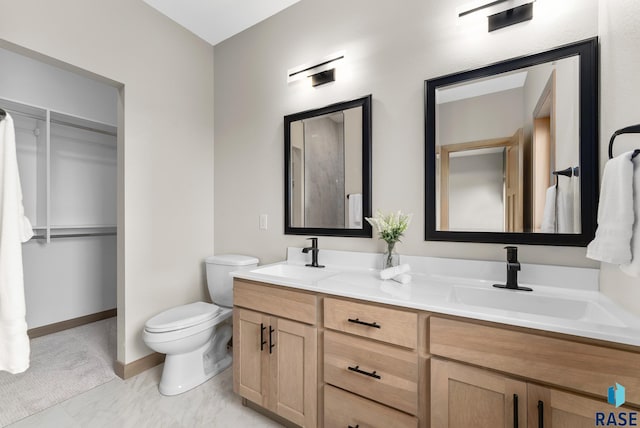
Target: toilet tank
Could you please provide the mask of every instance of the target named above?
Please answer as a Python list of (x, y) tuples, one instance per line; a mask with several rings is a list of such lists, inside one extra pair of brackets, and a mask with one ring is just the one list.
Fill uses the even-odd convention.
[(209, 294), (214, 304), (225, 307), (233, 307), (233, 279), (229, 274), (234, 271), (243, 270), (249, 270), (255, 268), (258, 264), (259, 260), (254, 257), (243, 255), (229, 254), (212, 256), (205, 259), (207, 283)]

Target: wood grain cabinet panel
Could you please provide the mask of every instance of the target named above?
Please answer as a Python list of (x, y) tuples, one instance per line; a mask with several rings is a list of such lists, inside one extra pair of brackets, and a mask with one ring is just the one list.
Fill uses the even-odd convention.
[(338, 427), (343, 428), (351, 427), (368, 428), (378, 427), (383, 428), (393, 427), (398, 428), (417, 428), (418, 424), (417, 418), (337, 388), (326, 384), (324, 392), (324, 402), (325, 408), (324, 417), (325, 427), (330, 428)]
[[(622, 425), (620, 413), (638, 412), (637, 409), (631, 409), (625, 406), (617, 408), (609, 404), (604, 400), (598, 400), (533, 384), (528, 384), (528, 427), (561, 428), (591, 428), (595, 426), (618, 426)], [(616, 416), (616, 425), (606, 425), (610, 412)], [(596, 420), (598, 412), (603, 413), (601, 421), (606, 422), (597, 424)], [(630, 426), (628, 418), (625, 414), (626, 426)], [(539, 424), (542, 418), (543, 423)]]
[(608, 387), (616, 381), (627, 388), (627, 402), (640, 406), (640, 354), (624, 350), (556, 338), (505, 328), (501, 328), (435, 317), (430, 317), (430, 350), (432, 354), (511, 374), (539, 382), (606, 398)]
[(355, 393), (403, 411), (413, 415), (417, 414), (418, 366), (418, 358), (416, 353), (396, 347), (331, 331), (324, 331), (324, 378), (325, 382)]
[(527, 419), (527, 394), (526, 383), (484, 370), (449, 361), (432, 358), (431, 363), (431, 428), (503, 428), (526, 427)]
[(413, 349), (417, 348), (418, 313), (404, 310), (330, 298), (324, 298), (324, 324), (327, 328)]
[(238, 279), (234, 279), (234, 306), (238, 306), (281, 317), (313, 325), (317, 324), (317, 297), (315, 294), (292, 290), (284, 287), (275, 286)]
[(234, 366), (234, 391), (243, 397), (273, 412), (302, 427), (317, 427), (317, 329), (312, 326), (241, 308), (234, 308)]

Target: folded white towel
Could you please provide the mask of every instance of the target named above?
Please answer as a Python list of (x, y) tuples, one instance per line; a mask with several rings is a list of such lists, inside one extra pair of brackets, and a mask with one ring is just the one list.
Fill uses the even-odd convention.
[(592, 259), (619, 265), (631, 262), (631, 239), (634, 220), (633, 197), (633, 171), (634, 165), (631, 161), (631, 151), (610, 160), (606, 163), (602, 181), (598, 214), (598, 225), (595, 238), (587, 247), (587, 257)]
[(380, 278), (384, 280), (389, 279), (390, 279), (396, 276), (410, 271), (410, 266), (407, 264), (403, 264), (398, 266), (385, 269), (380, 271)]
[(398, 275), (397, 275), (392, 278), (391, 279), (402, 284), (406, 284), (410, 282), (411, 282), (412, 278), (411, 275), (407, 274), (400, 274)]
[(545, 204), (541, 226), (541, 232), (546, 233), (555, 233), (556, 219), (556, 186), (552, 186), (547, 189), (546, 195)]
[(357, 229), (362, 228), (362, 194), (357, 193), (349, 195), (348, 203), (348, 225), (351, 229), (355, 228)]
[(640, 156), (636, 156), (633, 160), (634, 168), (633, 186), (634, 224), (632, 231), (631, 246), (632, 259), (630, 263), (621, 265), (620, 269), (629, 276), (640, 277)]

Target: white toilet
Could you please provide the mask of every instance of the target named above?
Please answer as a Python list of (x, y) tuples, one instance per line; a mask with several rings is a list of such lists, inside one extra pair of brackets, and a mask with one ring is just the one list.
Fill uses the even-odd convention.
[(164, 367), (159, 387), (160, 393), (164, 395), (176, 395), (187, 391), (201, 384), (228, 367), (232, 361), (232, 354), (226, 347), (232, 335), (231, 319), (233, 301), (232, 278), (228, 273), (239, 270), (251, 269), (257, 266), (259, 259), (249, 256), (228, 254), (205, 258), (207, 283), (210, 296), (214, 304), (203, 302), (197, 302), (172, 308), (158, 314), (147, 321), (143, 333), (143, 340), (148, 347), (157, 352), (166, 354)]

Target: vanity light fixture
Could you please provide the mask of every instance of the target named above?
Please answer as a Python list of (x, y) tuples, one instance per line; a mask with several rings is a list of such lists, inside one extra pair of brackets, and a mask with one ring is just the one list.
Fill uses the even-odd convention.
[(287, 82), (290, 83), (309, 78), (311, 79), (311, 83), (314, 87), (335, 81), (335, 69), (345, 58), (345, 51), (340, 51), (316, 61), (298, 66), (288, 70), (287, 75)]
[(483, 0), (466, 4), (458, 9), (458, 17), (461, 18), (468, 15), (476, 13), (482, 13), (486, 15), (488, 19), (488, 31), (491, 32), (509, 26), (532, 19), (533, 17), (533, 2), (536, 0), (495, 0), (491, 1)]

